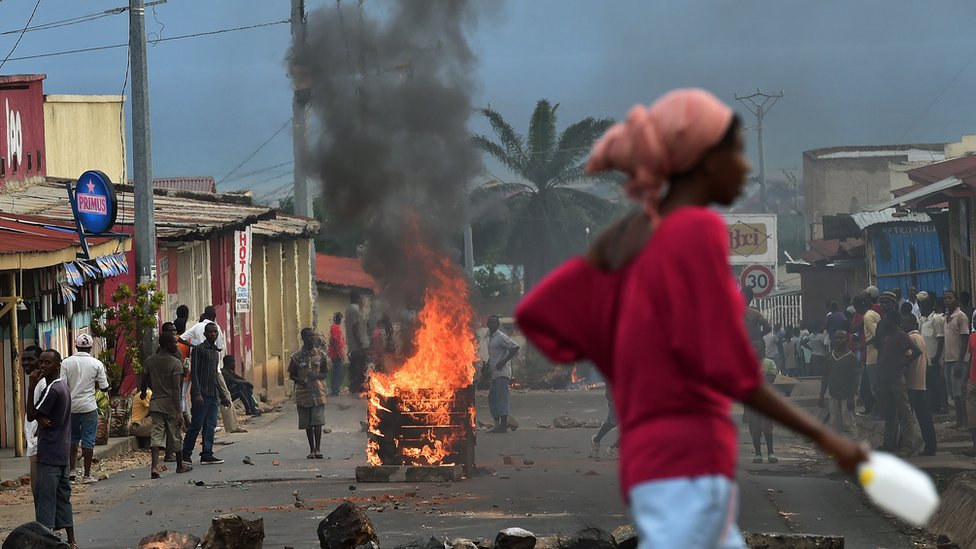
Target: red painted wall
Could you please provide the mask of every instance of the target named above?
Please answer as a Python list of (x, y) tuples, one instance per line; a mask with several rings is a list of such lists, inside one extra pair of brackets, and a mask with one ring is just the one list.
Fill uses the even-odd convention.
[[(43, 84), (45, 75), (18, 75), (0, 77), (0, 160), (0, 190), (9, 182), (25, 180), (30, 177), (43, 177), (46, 173), (46, 153), (44, 139)], [(14, 159), (15, 155), (17, 160), (16, 174), (14, 168)]]

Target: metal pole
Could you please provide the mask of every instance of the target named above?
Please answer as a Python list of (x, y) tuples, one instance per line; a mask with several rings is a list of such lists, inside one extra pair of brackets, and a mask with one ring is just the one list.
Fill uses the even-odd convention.
[(464, 233), (464, 259), (465, 269), (469, 277), (473, 277), (474, 264), (473, 243), (472, 225), (470, 223), (465, 226)]
[[(148, 283), (156, 280), (156, 235), (154, 217), (149, 96), (146, 44), (144, 0), (129, 0), (129, 50), (131, 62), (132, 114), (132, 133), (133, 155), (132, 167), (134, 183), (134, 236), (137, 283)], [(141, 356), (143, 360), (152, 354), (152, 330), (146, 330), (142, 335)]]
[(762, 93), (758, 88), (754, 94), (747, 96), (743, 96), (735, 95), (735, 99), (747, 107), (757, 118), (758, 150), (760, 169), (759, 177), (760, 191), (761, 209), (763, 213), (768, 212), (766, 179), (765, 178), (765, 161), (763, 131), (764, 131), (764, 115), (783, 95), (783, 91), (773, 94)]
[(17, 284), (17, 277), (16, 273), (10, 273), (10, 297), (15, 299), (14, 305), (11, 309), (11, 347), (15, 358), (13, 362), (13, 388), (14, 410), (15, 457), (23, 457), (25, 453), (24, 446), (24, 429), (25, 407), (23, 375), (21, 365), (21, 356), (17, 305), (16, 299), (19, 295)]
[[(308, 91), (305, 87), (304, 77), (301, 73), (294, 80), (293, 107), (293, 144), (294, 166), (293, 174), (294, 186), (294, 201), (295, 213), (300, 216), (311, 217), (313, 213), (311, 197), (308, 190), (308, 184), (304, 159), (304, 154), (306, 147), (306, 134), (307, 124), (306, 120), (308, 105)], [(294, 44), (294, 51), (299, 51), (305, 47), (305, 5), (304, 0), (291, 0), (291, 28)]]
[(768, 213), (767, 190), (763, 133), (763, 117), (764, 113), (761, 104), (758, 110), (757, 115), (758, 127), (757, 125), (758, 142), (759, 174), (761, 209), (763, 213)]

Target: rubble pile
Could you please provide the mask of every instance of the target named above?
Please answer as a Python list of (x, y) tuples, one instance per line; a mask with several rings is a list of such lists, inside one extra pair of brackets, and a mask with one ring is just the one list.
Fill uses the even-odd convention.
[[(568, 536), (561, 535), (541, 537), (523, 528), (511, 527), (500, 530), (493, 539), (477, 538), (441, 538), (430, 536), (394, 546), (389, 549), (636, 549), (638, 542), (634, 525), (624, 525), (610, 532), (590, 525)], [(192, 549), (199, 546), (205, 549), (262, 549), (265, 536), (263, 518), (249, 520), (236, 515), (222, 515), (214, 518), (210, 529), (202, 541), (193, 535), (176, 531), (166, 530), (147, 535), (140, 542), (137, 549)], [(350, 501), (345, 501), (321, 521), (316, 529), (321, 549), (382, 549), (374, 526), (365, 511)], [(841, 549), (845, 546), (843, 537), (791, 534), (746, 534), (746, 545), (752, 549)], [(14, 530), (3, 545), (3, 549), (59, 549), (67, 547), (58, 537), (35, 521), (21, 526)]]

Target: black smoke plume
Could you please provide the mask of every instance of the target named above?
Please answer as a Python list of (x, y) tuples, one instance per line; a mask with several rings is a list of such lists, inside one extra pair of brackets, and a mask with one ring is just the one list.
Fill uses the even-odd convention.
[(400, 0), (380, 4), (373, 17), (375, 4), (345, 2), (309, 13), (305, 46), (295, 45), (290, 58), (293, 73), (309, 91), (311, 107), (315, 117), (307, 159), (310, 175), (318, 177), (323, 185), (322, 199), (330, 220), (326, 232), (361, 226), (365, 231), (364, 268), (383, 285), (383, 296), (390, 304), (415, 309), (421, 304), (429, 273), (416, 253), (421, 246), (449, 254), (449, 240), (459, 235), (466, 221), (467, 185), (481, 170), (480, 155), (471, 144), (467, 123), (473, 112), (472, 101), (475, 59), (465, 37), (478, 18), (474, 0), (429, 1), (425, 0)]

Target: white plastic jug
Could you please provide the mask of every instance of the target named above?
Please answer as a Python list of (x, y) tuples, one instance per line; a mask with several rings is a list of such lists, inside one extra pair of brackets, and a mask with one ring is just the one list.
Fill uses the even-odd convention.
[(938, 507), (940, 499), (933, 482), (925, 473), (901, 459), (885, 452), (872, 452), (868, 461), (860, 465), (858, 471), (860, 482), (871, 499), (877, 506), (905, 521), (916, 526), (924, 526)]

